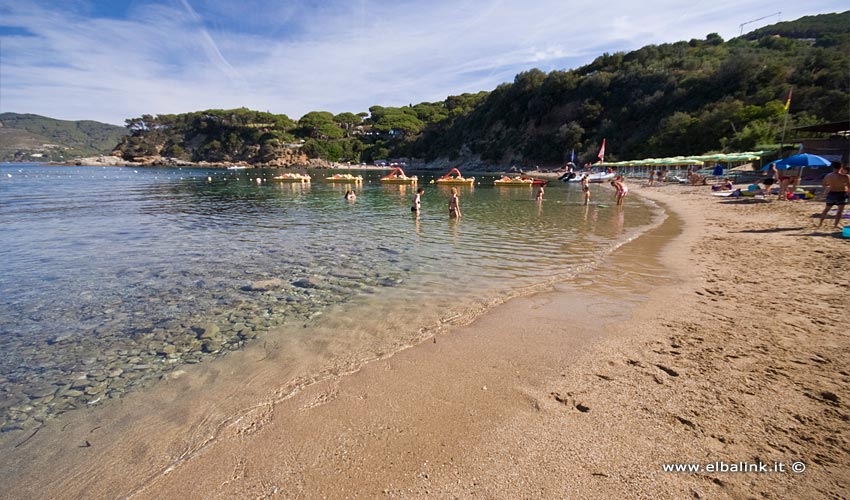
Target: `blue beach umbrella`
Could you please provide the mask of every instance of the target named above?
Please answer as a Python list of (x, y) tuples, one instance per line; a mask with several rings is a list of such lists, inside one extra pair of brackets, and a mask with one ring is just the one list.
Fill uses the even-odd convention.
[(828, 166), (831, 164), (829, 160), (817, 155), (809, 154), (802, 154), (794, 155), (776, 162), (775, 163), (779, 170), (796, 168), (797, 167), (811, 167)]

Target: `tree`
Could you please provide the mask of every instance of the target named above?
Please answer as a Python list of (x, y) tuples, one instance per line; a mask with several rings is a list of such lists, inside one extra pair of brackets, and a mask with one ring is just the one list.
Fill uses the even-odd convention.
[(306, 131), (309, 137), (318, 138), (340, 138), (345, 135), (344, 131), (337, 125), (332, 114), (328, 112), (320, 111), (306, 113), (298, 122), (299, 127)]
[(339, 127), (345, 130), (345, 134), (346, 136), (350, 135), (350, 130), (355, 127), (361, 124), (363, 122), (359, 116), (349, 112), (344, 112), (335, 116), (334, 120)]
[(375, 130), (386, 133), (394, 131), (400, 131), (407, 135), (412, 135), (417, 133), (423, 128), (423, 122), (417, 117), (415, 112), (410, 108), (386, 108), (378, 106), (374, 106), (370, 109), (373, 126)]

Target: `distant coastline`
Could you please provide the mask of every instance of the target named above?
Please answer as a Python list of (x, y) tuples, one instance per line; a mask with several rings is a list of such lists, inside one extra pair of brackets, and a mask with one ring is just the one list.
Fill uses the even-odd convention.
[(252, 164), (243, 161), (233, 162), (211, 162), (203, 161), (195, 162), (169, 157), (154, 156), (141, 159), (137, 161), (130, 161), (114, 156), (103, 155), (99, 156), (79, 158), (62, 162), (47, 162), (46, 165), (67, 166), (117, 166), (140, 167), (177, 167), (200, 168), (225, 168), (234, 167), (257, 168), (318, 168), (337, 169), (341, 168), (352, 169), (389, 169), (393, 167), (383, 167), (372, 165), (348, 165), (317, 159), (312, 159), (307, 162), (288, 165)]
[[(247, 169), (302, 169), (306, 168), (319, 169), (380, 170), (391, 170), (398, 165), (391, 163), (385, 166), (371, 164), (367, 165), (332, 162), (321, 159), (311, 159), (306, 162), (287, 164), (268, 164), (260, 163), (254, 164), (243, 161), (233, 162), (210, 162), (204, 161), (194, 162), (171, 157), (153, 156), (141, 158), (135, 161), (125, 160), (119, 157), (110, 155), (97, 156), (78, 158), (61, 162), (46, 162), (45, 165), (64, 166), (103, 166), (136, 167), (140, 168), (151, 167), (221, 168), (240, 167)], [(458, 168), (465, 171), (493, 173), (522, 172), (519, 167), (508, 167), (490, 164), (474, 160), (458, 161), (452, 162), (445, 159), (427, 163), (423, 162), (414, 162), (400, 165), (405, 169), (420, 170), (447, 171), (452, 168)], [(560, 169), (528, 171), (534, 175), (553, 177), (564, 171)]]

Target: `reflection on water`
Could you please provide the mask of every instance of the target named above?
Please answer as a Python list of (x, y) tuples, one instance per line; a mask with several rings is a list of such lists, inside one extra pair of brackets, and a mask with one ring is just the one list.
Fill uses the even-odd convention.
[[(365, 172), (362, 185), (321, 182), (329, 171), (311, 172), (314, 182), (307, 184), (274, 181), (276, 172), (154, 168), (51, 167), (7, 164), (0, 166), (0, 345), (0, 420), (24, 428), (64, 411), (101, 402), (158, 378), (166, 370), (235, 349), (275, 328), (295, 336), (325, 336), (320, 355), (357, 358), (410, 343), (423, 335), (429, 324), (479, 308), (531, 286), (567, 277), (578, 268), (594, 263), (623, 239), (652, 223), (653, 211), (636, 199), (627, 199), (625, 211), (598, 204), (582, 207), (583, 195), (575, 186), (552, 185), (543, 202), (536, 202), (531, 187), (493, 188), (492, 177), (479, 175), (476, 187), (459, 186), (463, 218), (448, 219), (449, 188), (427, 183), (431, 176), (420, 175), (425, 192), (419, 218), (409, 212), (416, 186), (379, 184), (380, 172)], [(346, 189), (357, 190), (356, 201), (344, 200)]]

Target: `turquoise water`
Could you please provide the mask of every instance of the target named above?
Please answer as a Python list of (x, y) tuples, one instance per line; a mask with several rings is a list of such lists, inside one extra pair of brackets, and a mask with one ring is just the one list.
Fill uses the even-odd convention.
[[(59, 167), (30, 164), (1, 164), (0, 171), (0, 421), (6, 430), (32, 427), (63, 412), (104, 402), (156, 381), (166, 372), (187, 363), (198, 363), (265, 338), (271, 330), (285, 336), (306, 353), (349, 366), (412, 344), (446, 321), (470, 317), (507, 298), (591, 267), (618, 245), (651, 226), (658, 217), (657, 209), (632, 196), (621, 211), (614, 206), (609, 186), (593, 186), (594, 203), (584, 208), (579, 188), (553, 181), (539, 204), (531, 188), (495, 188), (491, 176), (480, 176), (476, 186), (459, 188), (463, 218), (457, 222), (447, 217), (448, 188), (427, 183), (435, 176), (420, 172), (420, 186), (426, 188), (418, 220), (410, 212), (414, 189), (410, 186), (383, 186), (378, 181), (381, 171), (364, 171), (362, 187), (320, 182), (335, 171), (310, 171), (314, 182), (304, 185), (273, 181), (279, 171), (104, 167)], [(342, 199), (347, 188), (358, 191), (356, 202)]]

